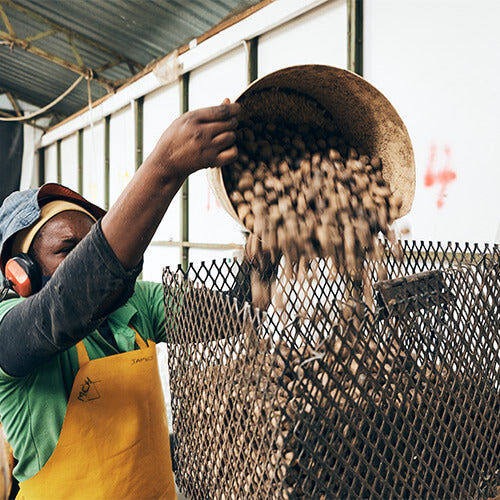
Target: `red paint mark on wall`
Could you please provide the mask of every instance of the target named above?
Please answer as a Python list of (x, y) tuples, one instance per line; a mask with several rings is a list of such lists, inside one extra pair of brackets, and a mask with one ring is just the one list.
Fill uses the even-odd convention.
[(432, 144), (430, 149), (428, 162), (424, 178), (424, 185), (427, 187), (431, 187), (436, 184), (439, 185), (439, 189), (437, 202), (437, 206), (440, 210), (444, 206), (444, 202), (446, 197), (448, 185), (456, 179), (457, 175), (451, 168), (451, 148), (447, 145), (444, 146), (444, 163), (442, 169), (437, 171), (436, 170), (438, 151), (436, 144)]

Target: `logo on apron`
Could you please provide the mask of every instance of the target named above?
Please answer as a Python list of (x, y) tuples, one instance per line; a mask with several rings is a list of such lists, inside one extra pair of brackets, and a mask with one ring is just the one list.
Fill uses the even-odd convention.
[(88, 376), (82, 385), (78, 395), (77, 399), (83, 402), (87, 402), (93, 400), (98, 399), (101, 397), (97, 388), (96, 384), (101, 381), (92, 381)]

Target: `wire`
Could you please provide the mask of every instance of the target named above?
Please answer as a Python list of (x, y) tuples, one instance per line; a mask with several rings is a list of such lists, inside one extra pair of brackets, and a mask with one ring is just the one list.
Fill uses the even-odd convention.
[(90, 122), (90, 133), (91, 143), (93, 162), (94, 166), (98, 164), (97, 160), (96, 145), (95, 133), (94, 128), (93, 107), (92, 102), (92, 94), (91, 90), (90, 79), (87, 79), (88, 103), (88, 110)]
[(55, 105), (59, 102), (71, 92), (80, 82), (84, 78), (83, 74), (62, 94), (50, 103), (44, 107), (33, 113), (32, 114), (20, 117), (14, 117), (6, 118), (0, 117), (0, 121), (10, 122), (11, 121), (24, 121), (29, 120), (43, 113)]
[(0, 302), (4, 300), (12, 286), (12, 282), (9, 280), (4, 278), (2, 281), (2, 287), (0, 291)]

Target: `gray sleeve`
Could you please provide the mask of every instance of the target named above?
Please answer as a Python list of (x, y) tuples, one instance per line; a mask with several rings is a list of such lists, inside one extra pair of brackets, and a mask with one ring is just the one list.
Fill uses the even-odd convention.
[[(0, 367), (7, 373), (13, 376), (24, 376), (56, 354), (72, 346), (96, 329), (110, 312), (126, 303), (133, 293), (135, 282), (142, 267), (142, 263), (130, 270), (125, 270), (109, 245), (98, 222), (93, 226), (91, 231), (73, 250), (64, 260), (42, 290), (18, 304), (8, 311), (0, 322)], [(103, 305), (108, 302), (113, 296), (112, 305), (103, 310)]]

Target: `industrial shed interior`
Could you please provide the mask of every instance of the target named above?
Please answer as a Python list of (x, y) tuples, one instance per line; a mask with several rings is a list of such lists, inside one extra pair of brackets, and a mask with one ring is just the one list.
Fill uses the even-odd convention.
[[(430, 3), (385, 1), (275, 1), (182, 3), (149, 2), (146, 10), (141, 4), (104, 2), (72, 2), (60, 10), (58, 2), (1, 2), (3, 17), (0, 84), (3, 114), (30, 114), (52, 102), (78, 81), (75, 87), (57, 104), (25, 124), (22, 187), (36, 186), (41, 182), (59, 181), (104, 207), (111, 205), (145, 156), (150, 152), (160, 134), (182, 111), (219, 103), (226, 96), (234, 100), (251, 81), (282, 67), (306, 63), (319, 63), (357, 71), (378, 88), (394, 105), (408, 129), (414, 147), (417, 169), (417, 190), (411, 213), (397, 224), (402, 238), (422, 240), (493, 242), (499, 239), (498, 198), (499, 177), (494, 143), (500, 132), (496, 117), (500, 99), (496, 82), (497, 68), (490, 58), (500, 44), (493, 25), (498, 6), (493, 0), (480, 10), (471, 1)], [(226, 214), (211, 194), (203, 171), (193, 175), (172, 204), (147, 253), (144, 270), (145, 279), (159, 280), (162, 266), (237, 256), (244, 239), (239, 226)]]
[[(403, 243), (405, 259), (400, 262), (392, 253), (385, 256), (390, 279), (399, 279), (397, 268), (406, 275), (434, 272), (436, 254), (443, 266), (463, 266), (467, 255), (476, 266), (486, 265), (497, 274), (462, 269), (445, 278), (430, 276), (440, 295), (434, 302), (398, 310), (380, 288), (385, 310), (358, 326), (371, 340), (389, 330), (407, 329), (420, 347), (404, 360), (400, 351), (394, 364), (420, 371), (423, 357), (438, 355), (443, 346), (419, 335), (443, 332), (444, 343), (453, 353), (444, 357), (462, 375), (469, 352), (453, 345), (448, 324), (439, 323), (444, 316), (452, 318), (453, 328), (469, 332), (468, 340), (488, 358), (496, 377), (492, 383), (482, 362), (470, 355), (482, 387), (498, 386), (499, 356), (487, 354), (498, 346), (498, 251), (500, 240), (500, 172), (497, 145), (500, 134), (500, 67), (495, 55), (500, 53), (500, 35), (497, 28), (500, 6), (497, 0), (364, 0), (280, 0), (88, 1), (0, 0), (0, 147), (6, 162), (0, 164), (0, 173), (5, 182), (0, 191), (4, 198), (10, 191), (55, 182), (64, 184), (106, 210), (112, 205), (169, 125), (184, 112), (237, 99), (252, 82), (291, 65), (316, 64), (346, 69), (363, 77), (392, 103), (409, 133), (415, 158), (416, 189), (411, 211), (393, 223), (396, 234)], [(173, 304), (193, 301), (198, 311), (216, 308), (210, 297), (197, 297), (186, 278), (201, 279), (204, 285), (224, 292), (236, 274), (231, 265), (241, 259), (248, 232), (231, 217), (211, 190), (205, 170), (191, 174), (173, 200), (144, 257), (142, 279), (182, 286), (184, 296), (167, 297)], [(466, 495), (473, 491), (468, 482), (492, 479), (477, 464), (472, 472), (461, 462), (470, 449), (452, 458), (466, 486), (452, 484), (439, 470), (449, 463), (432, 448), (436, 473), (419, 468), (422, 484), (407, 478), (404, 465), (394, 465), (387, 449), (410, 463), (401, 447), (419, 452), (421, 434), (403, 438), (405, 423), (400, 426), (396, 443), (377, 444), (383, 466), (364, 458), (356, 471), (365, 471), (360, 481), (344, 470), (340, 486), (322, 476), (311, 496), (305, 493), (311, 478), (295, 463), (294, 473), (287, 472), (288, 489), (280, 485), (282, 498), (323, 498), (351, 496), (414, 497), (432, 493)], [(484, 467), (491, 465), (489, 443), (499, 428), (489, 412), (499, 401), (489, 406), (482, 400), (462, 429), (473, 428), (476, 455), (484, 452)], [(445, 447), (448, 436), (436, 423), (456, 414), (422, 402), (411, 417)], [(325, 283), (318, 279), (318, 296), (313, 300), (283, 285), (282, 291), (289, 304), (288, 317), (332, 300)], [(243, 330), (257, 324), (260, 343), (288, 333), (280, 315), (275, 326), (272, 310), (267, 320), (237, 317)], [(201, 355), (193, 362), (190, 351), (173, 348), (174, 383), (211, 363)], [(201, 496), (188, 459), (177, 481), (192, 498), (213, 498), (217, 476)], [(196, 329), (198, 319), (175, 317), (178, 345), (190, 345), (189, 328)], [(176, 430), (190, 456), (198, 445), (188, 440), (200, 430), (179, 419)], [(228, 342), (215, 357), (219, 361), (227, 355), (228, 365), (244, 351), (249, 357), (253, 347)], [(442, 394), (438, 381), (443, 371), (428, 371), (427, 390)], [(226, 471), (227, 498), (243, 483)], [(347, 344), (348, 366), (359, 349), (369, 358), (368, 347)], [(298, 367), (291, 354), (285, 360), (280, 380)], [(272, 479), (249, 487), (270, 495)], [(471, 396), (459, 398), (463, 405), (478, 401), (480, 390), (470, 389)], [(392, 486), (382, 470), (385, 465), (397, 468)], [(356, 279), (346, 279), (334, 287), (344, 294)], [(359, 415), (351, 407), (349, 418), (363, 428)], [(192, 386), (193, 394), (202, 397), (205, 385)], [(359, 433), (343, 421), (345, 436)], [(204, 456), (207, 477), (215, 464)], [(331, 419), (312, 413), (327, 428)], [(353, 397), (350, 385), (338, 399)], [(218, 319), (224, 326), (233, 320), (223, 314)], [(479, 312), (486, 310), (495, 312), (485, 321)], [(484, 496), (492, 496), (488, 486), (478, 490)], [(483, 346), (478, 331), (490, 335)], [(422, 414), (433, 414), (429, 428)], [(306, 418), (297, 420), (297, 426), (311, 424)], [(291, 449), (296, 457), (309, 451)], [(417, 316), (426, 307), (433, 314)], [(375, 423), (366, 432), (381, 431)], [(345, 331), (355, 334), (351, 321)], [(299, 340), (306, 344), (312, 340), (304, 335)], [(357, 299), (366, 301), (366, 289)], [(277, 398), (269, 403), (276, 412)], [(360, 381), (352, 374), (352, 387)], [(207, 342), (218, 342), (207, 334)], [(465, 385), (474, 383), (466, 375)], [(413, 389), (418, 392), (420, 377)], [(409, 394), (401, 389), (402, 399)], [(467, 448), (459, 439), (457, 446)]]

